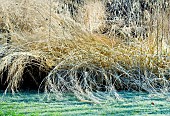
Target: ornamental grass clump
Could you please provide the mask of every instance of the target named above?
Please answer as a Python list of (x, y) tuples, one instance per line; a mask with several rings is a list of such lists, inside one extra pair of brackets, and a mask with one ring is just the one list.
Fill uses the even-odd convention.
[(112, 96), (117, 97), (116, 90), (130, 90), (145, 91), (150, 93), (155, 92), (166, 92), (170, 91), (170, 54), (167, 49), (170, 46), (167, 44), (166, 50), (162, 49), (164, 52), (161, 57), (157, 54), (161, 52), (157, 50), (157, 34), (149, 34), (146, 40), (141, 37), (133, 39), (133, 41), (126, 41), (111, 35), (96, 33), (80, 23), (80, 21), (76, 22), (73, 18), (56, 12), (57, 2), (53, 2), (37, 0), (24, 0), (20, 1), (14, 0), (4, 0), (1, 5), (0, 10), (0, 21), (6, 25), (5, 29), (10, 31), (11, 40), (6, 46), (5, 42), (1, 47), (0, 55), (2, 54), (0, 58), (0, 74), (1, 89), (13, 92), (24, 89), (41, 89), (48, 93), (54, 93), (57, 95), (67, 92), (71, 92), (81, 100), (92, 100), (99, 101), (107, 98), (104, 93), (108, 93)]

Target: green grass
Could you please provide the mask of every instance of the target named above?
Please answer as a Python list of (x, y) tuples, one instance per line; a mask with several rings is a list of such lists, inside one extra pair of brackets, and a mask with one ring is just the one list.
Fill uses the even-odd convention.
[[(119, 101), (113, 99), (109, 101), (105, 101), (104, 103), (100, 104), (95, 104), (79, 102), (76, 98), (72, 96), (66, 97), (61, 100), (43, 100), (39, 98), (42, 98), (43, 94), (29, 93), (23, 93), (17, 94), (14, 96), (9, 95), (9, 94), (3, 97), (3, 99), (1, 96), (0, 109), (0, 116), (31, 116), (42, 116), (46, 115), (55, 116), (60, 116), (73, 115), (71, 116), (80, 115), (104, 115), (102, 116), (111, 115), (117, 116), (122, 115), (166, 115), (170, 115), (170, 101), (168, 101), (168, 95), (166, 96), (154, 95), (143, 93), (123, 92), (118, 93), (123, 97), (123, 100)], [(154, 105), (151, 104), (153, 101)]]

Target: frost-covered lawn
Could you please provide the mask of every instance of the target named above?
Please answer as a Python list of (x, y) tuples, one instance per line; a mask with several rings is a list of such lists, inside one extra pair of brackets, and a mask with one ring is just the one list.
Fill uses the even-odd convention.
[(170, 99), (166, 96), (150, 94), (134, 92), (119, 92), (118, 94), (125, 99), (121, 100), (117, 100), (105, 101), (104, 103), (100, 104), (96, 104), (86, 103), (78, 101), (75, 97), (71, 96), (68, 97), (68, 96), (61, 100), (47, 100), (45, 97), (43, 101), (44, 94), (30, 93), (23, 93), (17, 94), (14, 96), (9, 95), (9, 94), (3, 97), (1, 92), (0, 109), (0, 115), (10, 116), (14, 116), (37, 115), (35, 116), (44, 115), (55, 115), (53, 116), (68, 115), (114, 115), (118, 116), (122, 115), (154, 115), (152, 116), (159, 115), (170, 115)]

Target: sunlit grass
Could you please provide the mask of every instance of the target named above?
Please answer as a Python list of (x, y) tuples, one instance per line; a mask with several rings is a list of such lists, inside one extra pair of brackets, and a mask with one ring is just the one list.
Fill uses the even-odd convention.
[[(99, 103), (106, 97), (100, 94), (94, 94), (93, 92), (105, 91), (115, 95), (115, 91), (118, 89), (123, 90), (131, 90), (146, 91), (150, 93), (157, 92), (161, 92), (165, 93), (169, 91), (169, 74), (170, 62), (169, 43), (165, 43), (164, 48), (157, 44), (160, 41), (162, 32), (161, 29), (161, 25), (151, 33), (152, 32), (147, 32), (149, 36), (145, 38), (140, 37), (136, 38), (132, 38), (129, 36), (127, 41), (126, 33), (122, 30), (118, 33), (123, 33), (124, 37), (107, 34), (103, 35), (97, 32), (92, 28), (101, 28), (95, 25), (95, 17), (94, 13), (101, 11), (102, 16), (98, 16), (96, 20), (102, 24), (104, 17), (103, 6), (101, 2), (97, 1), (93, 4), (99, 5), (100, 9), (94, 8), (91, 13), (89, 9), (91, 3), (87, 4), (85, 13), (89, 16), (82, 17), (81, 21), (76, 20), (69, 15), (60, 14), (56, 13), (55, 8), (58, 2), (53, 2), (51, 3), (47, 0), (44, 1), (38, 0), (19, 1), (15, 0), (3, 0), (0, 9), (0, 23), (5, 24), (4, 28), (10, 31), (11, 40), (11, 44), (4, 44), (3, 48), (7, 46), (6, 50), (0, 61), (0, 78), (7, 88), (5, 92), (10, 91), (15, 92), (19, 90), (22, 82), (23, 82), (24, 69), (30, 65), (34, 65), (39, 66), (40, 71), (48, 72), (48, 75), (42, 79), (42, 84), (38, 83), (40, 87), (42, 86), (46, 92), (56, 93), (56, 96), (68, 91), (74, 93), (76, 97), (82, 100), (85, 99)], [(37, 75), (33, 75), (33, 79), (36, 80)], [(158, 32), (159, 38), (157, 35)]]

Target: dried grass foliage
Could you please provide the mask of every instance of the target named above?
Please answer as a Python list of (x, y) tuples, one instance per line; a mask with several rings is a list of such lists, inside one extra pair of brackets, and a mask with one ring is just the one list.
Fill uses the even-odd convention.
[[(1, 81), (0, 81), (2, 85), (1, 87), (6, 87), (5, 92), (10, 91), (13, 93), (14, 93), (20, 89), (21, 84), (24, 80), (24, 78), (23, 76), (26, 70), (24, 70), (28, 67), (33, 66), (39, 67), (39, 71), (43, 71), (46, 72), (50, 70), (48, 70), (48, 66), (41, 58), (41, 56), (35, 55), (29, 52), (14, 52), (2, 58), (0, 64), (1, 65), (0, 70), (0, 77)], [(37, 74), (37, 77), (30, 77), (32, 78), (35, 80), (37, 80), (33, 78), (38, 78), (39, 78)], [(29, 83), (32, 84), (34, 83)], [(34, 71), (36, 71), (35, 69)]]
[[(12, 41), (11, 39), (12, 44), (9, 45), (8, 52), (0, 60), (0, 64), (1, 80), (3, 77), (2, 73), (8, 70), (8, 75), (6, 81), (8, 84), (8, 88), (13, 92), (18, 90), (26, 65), (33, 59), (42, 61), (39, 65), (47, 69), (51, 68), (52, 69), (43, 81), (46, 81), (45, 91), (61, 93), (67, 91), (73, 92), (79, 99), (91, 100), (100, 102), (100, 100), (105, 99), (104, 94), (100, 93), (100, 91), (110, 92), (110, 95), (117, 96), (116, 89), (128, 89), (142, 90), (150, 92), (155, 92), (159, 91), (164, 92), (170, 91), (170, 85), (168, 80), (170, 75), (169, 69), (170, 65), (170, 53), (165, 50), (165, 57), (159, 57), (157, 54), (157, 46), (156, 35), (151, 35), (146, 39), (141, 39), (130, 41), (128, 44), (119, 39), (115, 39), (114, 37), (94, 33), (90, 32), (88, 27), (84, 27), (78, 20), (77, 22), (70, 17), (62, 14), (57, 14), (53, 6), (57, 7), (57, 2), (52, 2), (52, 4), (47, 0), (43, 1), (39, 0), (23, 0), (19, 1), (15, 0), (3, 0), (0, 9), (0, 22), (6, 24), (6, 29), (10, 30)], [(95, 13), (97, 8), (93, 10), (95, 12), (90, 12), (89, 8), (88, 9), (90, 14), (87, 19), (88, 23), (93, 22), (93, 14)], [(99, 1), (96, 4), (102, 5)], [(87, 3), (87, 7), (92, 7), (90, 6)]]

